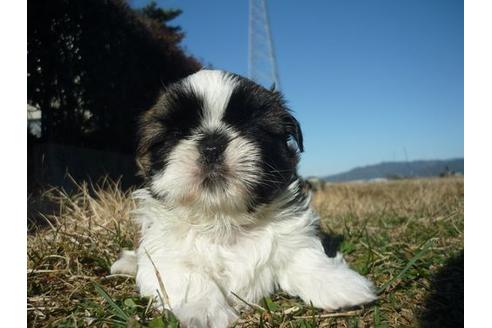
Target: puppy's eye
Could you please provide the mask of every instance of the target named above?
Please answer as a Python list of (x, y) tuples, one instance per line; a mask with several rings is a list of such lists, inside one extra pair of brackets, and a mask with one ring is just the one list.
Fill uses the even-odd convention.
[(293, 138), (292, 136), (288, 136), (285, 142), (286, 142), (286, 144), (289, 149), (296, 150), (296, 151), (299, 150), (296, 142)]

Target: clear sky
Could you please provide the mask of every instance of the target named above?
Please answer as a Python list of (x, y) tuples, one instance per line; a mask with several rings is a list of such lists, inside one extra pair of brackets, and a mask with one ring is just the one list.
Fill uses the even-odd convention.
[[(270, 0), (268, 6), (282, 89), (290, 107), (300, 122), (304, 132), (305, 148), (300, 167), (302, 175), (326, 175), (340, 172), (359, 166), (394, 160), (441, 159), (464, 156), (463, 79), (463, 1), (449, 0), (295, 1)], [(181, 8), (184, 13), (172, 22), (181, 26), (186, 34), (183, 44), (186, 51), (199, 59), (206, 65), (235, 72), (246, 76), (248, 68), (248, 0), (167, 0), (157, 2), (163, 7)], [(144, 0), (130, 0), (132, 6), (139, 7), (148, 2)]]

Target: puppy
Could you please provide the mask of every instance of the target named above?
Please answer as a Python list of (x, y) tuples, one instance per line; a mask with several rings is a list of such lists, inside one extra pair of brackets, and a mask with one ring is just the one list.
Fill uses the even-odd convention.
[(155, 297), (158, 303), (173, 311), (186, 327), (226, 327), (236, 319), (243, 304), (233, 293), (249, 303), (256, 303), (279, 288), (320, 308), (332, 310), (370, 302), (376, 299), (372, 283), (348, 267), (340, 254), (333, 257), (326, 256), (319, 236), (319, 218), (309, 206), (310, 196), (302, 188), (296, 169), (303, 144), (300, 126), (287, 108), (280, 94), (266, 89), (238, 75), (214, 70), (202, 70), (170, 86), (165, 90), (155, 106), (143, 115), (140, 126), (138, 161), (147, 186), (135, 192), (138, 205), (134, 215), (141, 228), (140, 244), (136, 252), (126, 251), (112, 267), (112, 272), (135, 274), (140, 295)]

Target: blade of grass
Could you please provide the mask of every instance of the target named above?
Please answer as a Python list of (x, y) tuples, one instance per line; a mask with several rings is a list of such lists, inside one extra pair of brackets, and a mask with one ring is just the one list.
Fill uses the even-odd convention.
[(150, 255), (148, 251), (144, 247), (144, 250), (149, 260), (153, 266), (159, 285), (160, 291), (162, 294), (161, 301), (163, 304), (163, 308), (164, 306), (163, 298), (167, 304), (170, 310), (172, 311), (172, 309), (169, 297), (166, 290), (160, 273)]
[(231, 294), (237, 298), (242, 302), (247, 305), (251, 308), (256, 311), (260, 311), (260, 313), (268, 312), (267, 311), (267, 310), (259, 305), (255, 304), (251, 304), (247, 302), (247, 301), (243, 299), (238, 295), (235, 293), (231, 291)]
[(379, 307), (375, 305), (374, 310), (373, 316), (374, 320), (374, 326), (376, 327), (380, 327), (381, 323), (381, 320), (379, 311)]
[(126, 313), (125, 313), (121, 307), (119, 307), (100, 285), (94, 282), (94, 286), (96, 291), (99, 295), (105, 299), (115, 312), (116, 315), (120, 318), (126, 321), (131, 317)]
[[(354, 311), (338, 312), (319, 314), (317, 314), (316, 317), (318, 319), (328, 318), (339, 317), (349, 317), (357, 315), (359, 315), (363, 312), (360, 310), (352, 310)], [(297, 316), (293, 316), (294, 319), (310, 319), (314, 316), (310, 315), (301, 315)]]
[(418, 252), (414, 255), (412, 259), (410, 259), (406, 266), (395, 276), (382, 285), (377, 291), (378, 296), (379, 295), (385, 291), (391, 283), (398, 279), (400, 279), (428, 250), (430, 245), (432, 241), (432, 237), (431, 239), (427, 240)]

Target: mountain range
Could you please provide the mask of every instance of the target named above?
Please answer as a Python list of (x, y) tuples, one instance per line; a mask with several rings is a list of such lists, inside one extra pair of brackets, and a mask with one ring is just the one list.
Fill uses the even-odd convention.
[(454, 174), (452, 173), (464, 174), (464, 158), (454, 158), (456, 159), (438, 160), (421, 160), (401, 162), (384, 162), (377, 164), (354, 168), (346, 172), (322, 177), (323, 180), (334, 182), (361, 180), (384, 179), (414, 177), (426, 177), (439, 176), (443, 174)]

